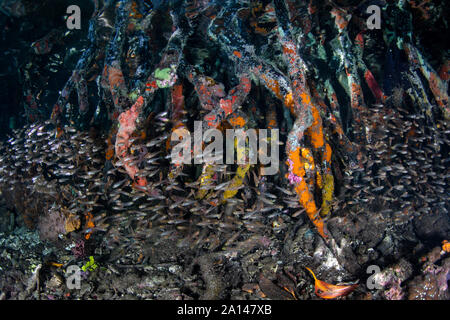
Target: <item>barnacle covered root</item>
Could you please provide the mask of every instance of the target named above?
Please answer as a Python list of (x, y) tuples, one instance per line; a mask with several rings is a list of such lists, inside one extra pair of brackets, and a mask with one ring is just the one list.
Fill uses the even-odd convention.
[[(286, 176), (290, 182), (294, 186), (300, 202), (304, 207), (309, 218), (317, 228), (319, 233), (322, 237), (327, 238), (323, 217), (329, 216), (334, 189), (334, 178), (331, 169), (331, 162), (332, 150), (330, 145), (325, 142), (322, 121), (318, 109), (312, 105), (312, 124), (305, 132), (303, 139), (307, 138), (312, 147), (308, 148), (299, 146), (292, 150), (294, 145), (290, 145), (291, 149), (288, 149), (287, 159), (286, 163), (289, 169), (288, 173)], [(321, 190), (322, 198), (322, 203), (321, 207), (316, 205), (315, 190)], [(318, 161), (314, 159), (314, 153), (319, 155)], [(303, 99), (307, 99), (309, 103), (310, 98), (305, 94)]]
[(314, 179), (315, 165), (309, 149), (297, 147), (299, 148), (289, 152), (287, 162), (286, 162), (289, 167), (289, 172), (286, 176), (294, 186), (295, 191), (299, 197), (299, 201), (305, 209), (307, 214), (311, 221), (316, 227), (320, 235), (324, 238), (326, 238), (323, 219), (320, 217), (318, 209), (315, 202), (313, 190), (314, 186)]
[(230, 185), (229, 186), (225, 191), (223, 195), (223, 199), (225, 200), (231, 198), (236, 195), (243, 183), (246, 174), (250, 168), (250, 164), (246, 164), (248, 165), (242, 165), (238, 166), (236, 173), (236, 174), (231, 181)]
[[(144, 100), (142, 96), (140, 96), (132, 107), (128, 110), (120, 114), (119, 119), (119, 128), (117, 134), (115, 146), (115, 151), (118, 158), (123, 161), (123, 165), (131, 178), (134, 179), (138, 170), (133, 160), (128, 151), (128, 150), (131, 145), (130, 140), (131, 136), (136, 129), (136, 121), (144, 104)], [(137, 184), (142, 187), (147, 185), (146, 177), (137, 177)]]
[(103, 80), (104, 78), (106, 83), (105, 86), (109, 90), (111, 95), (115, 106), (118, 110), (120, 108), (121, 104), (120, 100), (127, 95), (127, 91), (125, 83), (125, 79), (123, 73), (121, 69), (117, 67), (105, 65), (103, 73)]
[(203, 169), (202, 173), (199, 178), (200, 184), (200, 186), (196, 196), (197, 199), (201, 199), (205, 197), (208, 193), (212, 183), (214, 174), (215, 174), (214, 165), (210, 164), (203, 165)]

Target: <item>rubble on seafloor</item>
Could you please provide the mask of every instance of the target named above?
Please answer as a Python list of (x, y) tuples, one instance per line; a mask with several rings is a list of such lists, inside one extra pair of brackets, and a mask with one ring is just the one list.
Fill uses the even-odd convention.
[[(82, 29), (67, 31), (62, 19), (68, 2), (61, 1), (50, 11), (55, 1), (0, 1), (3, 56), (0, 60), (6, 71), (0, 75), (0, 136), (0, 299), (160, 299), (301, 300), (306, 299), (449, 300), (450, 222), (448, 210), (449, 158), (448, 48), (436, 35), (448, 32), (444, 1), (361, 1), (296, 1), (286, 0), (210, 1), (80, 1), (83, 14)], [(170, 162), (178, 134), (189, 131), (225, 133), (228, 129), (262, 132), (262, 128), (280, 130), (263, 140), (280, 149), (276, 175), (265, 175), (268, 169), (261, 164), (184, 163)], [(384, 29), (367, 29), (367, 7), (372, 3), (383, 7)], [(247, 160), (257, 153), (248, 144), (232, 143), (232, 150)], [(193, 156), (208, 145), (194, 142)]]
[[(334, 283), (357, 283), (358, 287), (345, 299), (386, 299), (393, 300), (410, 299), (415, 300), (438, 299), (448, 300), (449, 254), (439, 246), (428, 252), (417, 246), (410, 255), (405, 255), (397, 262), (388, 264), (373, 275), (361, 267), (356, 274), (349, 273), (337, 260), (349, 258), (344, 252), (352, 251), (351, 245), (342, 241), (341, 246), (335, 255), (306, 223), (302, 223), (293, 238), (285, 242), (268, 238), (251, 238), (239, 248), (228, 252), (208, 253), (196, 258), (194, 252), (187, 252), (169, 241), (145, 248), (148, 259), (141, 259), (131, 252), (109, 250), (103, 242), (82, 257), (76, 257), (70, 245), (63, 249), (50, 242), (40, 240), (37, 231), (29, 231), (24, 227), (0, 233), (1, 299), (176, 299), (180, 300), (203, 299), (231, 299), (235, 300), (260, 299), (290, 300), (299, 299), (317, 299), (311, 275), (304, 269), (310, 266), (321, 279)], [(91, 256), (99, 267), (81, 272), (80, 286), (73, 289), (72, 273), (68, 272), (70, 266), (76, 266), (81, 270)], [(380, 255), (379, 251), (372, 254), (357, 248), (353, 258), (366, 259), (372, 263), (379, 263), (375, 257)], [(370, 258), (362, 258), (369, 253)], [(400, 256), (400, 252), (392, 252)]]

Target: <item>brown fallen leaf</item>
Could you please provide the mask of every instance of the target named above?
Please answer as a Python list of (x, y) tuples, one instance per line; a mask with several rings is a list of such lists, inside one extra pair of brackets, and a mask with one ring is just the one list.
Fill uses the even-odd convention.
[(248, 284), (244, 284), (241, 289), (245, 292), (249, 293), (253, 293), (255, 291), (259, 289), (259, 288), (258, 284), (254, 283), (246, 283)]
[(261, 274), (260, 276), (259, 283), (259, 287), (261, 290), (269, 299), (274, 300), (291, 300), (295, 299), (295, 295), (289, 291), (284, 288), (279, 287), (270, 280), (265, 277)]
[(312, 275), (315, 281), (315, 292), (318, 297), (325, 299), (332, 299), (349, 294), (351, 292), (358, 286), (358, 284), (348, 285), (333, 285), (317, 279), (315, 275), (312, 270), (306, 267), (306, 268)]
[(282, 288), (287, 292), (291, 294), (294, 300), (298, 299), (297, 298), (295, 293), (296, 283), (290, 278), (281, 273), (277, 273), (276, 275), (277, 281), (277, 286)]

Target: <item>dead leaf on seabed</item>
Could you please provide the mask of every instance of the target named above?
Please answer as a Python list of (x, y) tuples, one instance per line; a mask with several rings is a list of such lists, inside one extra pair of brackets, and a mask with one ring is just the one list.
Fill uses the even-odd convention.
[(306, 267), (306, 268), (312, 275), (315, 281), (315, 292), (318, 297), (325, 299), (332, 299), (349, 294), (351, 292), (358, 286), (358, 284), (348, 285), (333, 285), (317, 279), (315, 275), (312, 270)]
[(260, 276), (259, 283), (259, 287), (262, 292), (270, 299), (275, 300), (295, 300), (297, 299), (294, 292), (285, 286), (283, 288), (277, 285), (267, 278), (265, 277), (261, 274)]

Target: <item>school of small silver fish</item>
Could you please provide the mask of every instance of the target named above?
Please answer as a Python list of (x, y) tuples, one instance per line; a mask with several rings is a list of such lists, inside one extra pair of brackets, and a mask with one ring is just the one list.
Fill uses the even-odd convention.
[[(403, 227), (417, 217), (437, 213), (448, 218), (450, 170), (450, 113), (448, 103), (449, 59), (431, 63), (428, 54), (413, 39), (413, 18), (427, 10), (411, 1), (388, 2), (367, 0), (358, 5), (348, 1), (179, 1), (158, 2), (124, 0), (120, 1), (94, 1), (83, 50), (61, 48), (73, 32), (58, 27), (29, 44), (33, 59), (22, 65), (24, 84), (22, 121), (29, 121), (0, 142), (0, 195), (28, 228), (38, 230), (42, 240), (75, 244), (79, 238), (97, 248), (105, 247), (112, 251), (111, 258), (123, 256), (122, 265), (143, 264), (150, 258), (149, 247), (171, 242), (199, 257), (205, 253), (235, 252), (257, 241), (269, 243), (275, 239), (284, 244), (305, 222), (331, 249), (334, 230), (326, 230), (327, 223), (333, 217), (380, 216), (387, 228)], [(176, 128), (192, 129), (195, 120), (211, 130), (279, 128), (279, 172), (275, 175), (261, 175), (261, 165), (213, 164), (193, 164), (175, 165), (171, 162), (172, 135)], [(369, 32), (364, 22), (369, 4), (384, 6), (383, 17), (389, 17), (384, 30)], [(6, 0), (2, 10), (9, 16), (22, 17), (27, 9)], [(66, 73), (65, 83), (55, 92), (48, 91), (49, 82)], [(261, 277), (260, 283), (270, 289), (271, 281)], [(64, 70), (66, 64), (73, 64), (73, 70)], [(284, 288), (287, 297), (295, 291)], [(322, 296), (338, 297), (329, 292)]]

